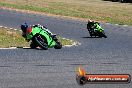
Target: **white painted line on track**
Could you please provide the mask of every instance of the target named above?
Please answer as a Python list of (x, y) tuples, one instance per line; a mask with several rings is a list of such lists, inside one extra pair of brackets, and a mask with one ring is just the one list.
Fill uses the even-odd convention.
[(62, 47), (69, 47), (81, 45), (81, 43), (77, 42), (75, 42), (71, 45), (65, 45)]
[[(0, 50), (3, 49), (17, 49), (21, 48), (26, 49), (30, 49), (30, 47), (10, 47), (8, 48), (0, 48)], [(65, 45), (62, 47), (69, 47), (81, 45), (81, 43), (77, 42), (75, 42), (71, 45)]]
[[(8, 48), (0, 48), (0, 50), (3, 49), (17, 49), (21, 48), (26, 49), (30, 49), (30, 47), (10, 47)], [(62, 47), (69, 47), (81, 45), (81, 43), (77, 42), (75, 42), (71, 45), (65, 45)]]
[(7, 30), (7, 27), (3, 27), (6, 28)]
[(124, 25), (122, 26), (127, 27), (129, 25)]
[(8, 48), (0, 48), (1, 49), (17, 49), (17, 47), (10, 47)]
[(14, 28), (10, 28), (8, 29), (12, 29)]
[(19, 29), (14, 29), (15, 31)]

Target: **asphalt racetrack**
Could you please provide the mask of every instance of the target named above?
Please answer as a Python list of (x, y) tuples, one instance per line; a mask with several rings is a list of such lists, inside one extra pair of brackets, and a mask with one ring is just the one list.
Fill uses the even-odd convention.
[(59, 18), (45, 16), (43, 15), (37, 15), (18, 12), (0, 9), (0, 25), (19, 29), (20, 24), (26, 21), (31, 24), (40, 24), (44, 25), (48, 28), (54, 33), (58, 34), (63, 37), (75, 40), (81, 43), (79, 46), (65, 47), (59, 50), (54, 49), (45, 50), (23, 49), (22, 48), (16, 49), (0, 49), (0, 88), (132, 88), (132, 84), (131, 83), (127, 84), (87, 84), (83, 86), (78, 85), (76, 81), (76, 71), (79, 66), (81, 66), (85, 69), (88, 74), (128, 74), (132, 75), (132, 27), (130, 26), (122, 26), (111, 24), (107, 24), (101, 23), (105, 31), (108, 38), (90, 38), (88, 33), (86, 29), (86, 22), (75, 20), (71, 20)]

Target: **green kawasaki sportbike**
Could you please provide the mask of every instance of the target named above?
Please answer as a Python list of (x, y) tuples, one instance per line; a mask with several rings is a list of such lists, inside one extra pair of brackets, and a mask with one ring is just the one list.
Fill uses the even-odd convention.
[(91, 37), (94, 37), (92, 36), (96, 37), (97, 36), (103, 38), (101, 37), (107, 38), (107, 36), (105, 34), (104, 30), (98, 22), (88, 22), (87, 27), (88, 30)]
[(62, 45), (58, 40), (56, 36), (53, 37), (55, 38), (52, 37), (50, 33), (49, 33), (45, 30), (39, 27), (30, 27), (26, 29), (26, 40), (30, 41), (31, 39), (32, 41), (30, 45), (31, 48), (35, 48), (39, 46), (41, 48), (45, 50), (47, 50), (49, 48), (53, 48), (54, 47), (56, 49), (61, 49), (62, 47)]

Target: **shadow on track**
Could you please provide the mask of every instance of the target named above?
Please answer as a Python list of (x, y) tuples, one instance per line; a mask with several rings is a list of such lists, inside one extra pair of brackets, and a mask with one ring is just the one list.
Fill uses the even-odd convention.
[(99, 37), (81, 37), (84, 38), (101, 38)]

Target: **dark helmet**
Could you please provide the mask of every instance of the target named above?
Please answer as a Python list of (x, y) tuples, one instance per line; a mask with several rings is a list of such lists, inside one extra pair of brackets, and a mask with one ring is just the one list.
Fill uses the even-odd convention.
[(29, 24), (25, 23), (21, 25), (21, 29), (25, 34), (28, 27), (28, 25)]

